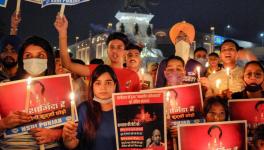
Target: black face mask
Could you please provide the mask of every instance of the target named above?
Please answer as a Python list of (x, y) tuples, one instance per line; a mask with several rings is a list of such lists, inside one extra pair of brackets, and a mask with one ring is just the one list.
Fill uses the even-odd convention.
[(262, 88), (261, 84), (257, 84), (253, 83), (254, 84), (247, 84), (245, 88), (246, 91), (251, 92), (256, 92), (260, 90), (262, 90)]
[(6, 56), (2, 61), (2, 63), (4, 66), (5, 67), (8, 69), (15, 67), (17, 64), (17, 60), (16, 62), (14, 58), (10, 56)]

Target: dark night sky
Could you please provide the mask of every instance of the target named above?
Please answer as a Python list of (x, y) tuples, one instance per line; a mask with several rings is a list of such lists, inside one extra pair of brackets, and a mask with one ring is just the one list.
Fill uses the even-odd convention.
[[(225, 34), (238, 39), (251, 41), (257, 43), (261, 42), (259, 34), (264, 31), (264, 0), (151, 0), (151, 3), (148, 3), (148, 7), (151, 13), (155, 15), (155, 16), (151, 22), (154, 26), (155, 29), (160, 28), (169, 28), (176, 22), (184, 20), (193, 23), (197, 31), (202, 32), (209, 32), (210, 26), (215, 26), (216, 30), (216, 34)], [(108, 22), (113, 22), (114, 28), (117, 21), (114, 17), (117, 11), (122, 8), (124, 0), (90, 0), (92, 1), (73, 6), (66, 7), (65, 14), (69, 20), (69, 31), (70, 43), (74, 43), (75, 36), (79, 36), (81, 40), (88, 37), (91, 23), (106, 26)], [(53, 44), (57, 44), (57, 34), (53, 25), (56, 14), (60, 8), (59, 6), (48, 6), (42, 9), (40, 5), (22, 1), (21, 7), (22, 11), (22, 20), (19, 31), (19, 35), (23, 38), (32, 35), (39, 35), (49, 40)], [(9, 31), (9, 27), (10, 17), (15, 8), (16, 4), (16, 0), (9, 0), (7, 8), (0, 7), (0, 32), (4, 32), (6, 35)], [(233, 27), (230, 31), (226, 31), (225, 28), (228, 23)]]

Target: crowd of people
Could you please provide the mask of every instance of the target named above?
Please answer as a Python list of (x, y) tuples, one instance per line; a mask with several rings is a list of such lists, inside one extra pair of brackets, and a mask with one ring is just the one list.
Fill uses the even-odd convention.
[[(191, 59), (191, 45), (195, 38), (195, 29), (192, 24), (185, 22), (176, 23), (171, 29), (169, 34), (173, 45), (175, 45), (175, 55), (166, 58), (160, 62), (152, 63), (148, 65), (147, 71), (142, 72), (141, 67), (142, 59), (140, 56), (142, 49), (138, 43), (131, 42), (125, 34), (120, 32), (111, 33), (108, 37), (106, 42), (107, 46), (107, 54), (111, 64), (105, 64), (103, 60), (98, 59), (92, 60), (88, 66), (80, 60), (73, 59), (68, 52), (68, 36), (67, 32), (68, 26), (68, 22), (66, 16), (57, 15), (54, 25), (58, 33), (58, 38), (60, 51), (54, 52), (48, 41), (38, 36), (32, 36), (22, 41), (17, 35), (18, 28), (21, 21), (20, 15), (13, 15), (11, 18), (11, 27), (10, 34), (2, 39), (0, 45), (0, 53), (1, 67), (0, 78), (1, 82), (8, 82), (21, 79), (25, 79), (29, 76), (36, 77), (67, 73), (71, 73), (74, 86), (75, 93), (77, 93), (78, 114), (79, 122), (75, 123), (71, 121), (67, 122), (64, 126), (52, 129), (40, 128), (35, 128), (30, 130), (29, 134), (6, 138), (1, 135), (0, 144), (1, 149), (38, 149), (40, 144), (45, 144), (45, 149), (70, 149), (115, 150), (116, 146), (112, 99), (112, 94), (119, 92), (137, 92), (141, 90), (194, 83), (198, 82), (201, 83), (204, 106), (204, 117), (207, 122), (229, 121), (229, 109), (227, 103), (229, 99), (239, 99), (264, 98), (263, 88), (264, 74), (264, 70), (263, 66), (251, 52), (239, 46), (234, 40), (230, 39), (225, 40), (221, 45), (219, 50), (219, 54), (214, 52), (209, 54), (205, 48), (199, 47), (194, 50), (193, 57)], [(0, 120), (0, 132), (31, 121), (29, 114), (19, 111), (15, 111)], [(254, 145), (250, 145), (250, 148), (259, 150), (264, 149), (264, 125), (259, 125), (255, 131), (253, 138)], [(171, 136), (175, 136), (175, 131), (170, 129)], [(155, 145), (149, 138), (148, 145)], [(153, 138), (157, 131), (153, 132)], [(215, 83), (220, 80), (219, 84)]]

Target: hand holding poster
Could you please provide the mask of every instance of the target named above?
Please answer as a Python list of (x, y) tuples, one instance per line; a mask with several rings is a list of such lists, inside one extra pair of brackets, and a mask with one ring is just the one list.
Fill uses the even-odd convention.
[(165, 122), (163, 101), (164, 99), (164, 93), (156, 92), (150, 93), (146, 93), (140, 92), (142, 93), (123, 93), (113, 94), (113, 98), (114, 102), (113, 104), (115, 121), (116, 139), (117, 143), (117, 149), (124, 150), (140, 149), (145, 150), (143, 149), (152, 150), (166, 150), (166, 137)]
[[(69, 75), (68, 74), (64, 75), (48, 76), (45, 77), (33, 78), (30, 84), (30, 88), (28, 88), (28, 84), (27, 80), (22, 80), (11, 82), (6, 83), (0, 85), (0, 114), (2, 119), (8, 116), (10, 113), (18, 111), (25, 111), (26, 102), (28, 101), (28, 108), (27, 113), (31, 116), (31, 120), (29, 123), (23, 124), (11, 129), (7, 129), (5, 132), (5, 136), (14, 136), (20, 134), (26, 134), (30, 129), (35, 128), (50, 128), (58, 126), (63, 125), (66, 121), (71, 120), (71, 110), (69, 95), (72, 90), (71, 80)], [(77, 116), (76, 120), (78, 120)]]
[(204, 123), (197, 124), (179, 125), (178, 130), (178, 136), (179, 150), (245, 150), (247, 149), (246, 138), (246, 121), (230, 121), (226, 122), (222, 122)]

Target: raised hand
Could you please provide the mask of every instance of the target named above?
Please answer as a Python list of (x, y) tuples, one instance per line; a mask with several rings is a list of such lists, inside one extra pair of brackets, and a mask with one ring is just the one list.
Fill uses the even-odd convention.
[(54, 25), (60, 36), (67, 36), (68, 22), (67, 18), (63, 15), (64, 16), (60, 16), (59, 13), (56, 17), (56, 19), (54, 23)]

